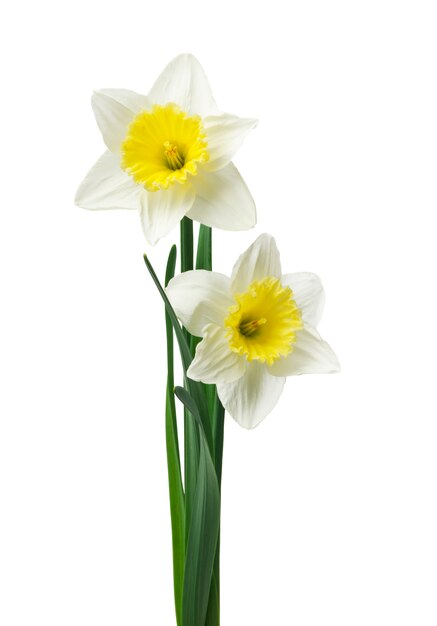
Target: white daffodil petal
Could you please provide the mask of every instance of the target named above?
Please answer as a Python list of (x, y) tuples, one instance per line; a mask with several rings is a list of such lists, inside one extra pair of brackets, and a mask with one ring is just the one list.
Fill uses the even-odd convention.
[(147, 98), (129, 90), (115, 89), (105, 89), (94, 92), (92, 99), (92, 106), (96, 119), (98, 125), (106, 145), (112, 152), (118, 153), (122, 142), (126, 136), (128, 127), (131, 122), (137, 113), (150, 106)]
[(203, 166), (208, 171), (215, 171), (224, 167), (230, 162), (242, 143), (249, 131), (256, 126), (258, 120), (241, 118), (226, 113), (219, 116), (211, 116), (204, 119), (204, 126), (207, 136), (209, 159)]
[(120, 168), (119, 160), (113, 153), (107, 150), (91, 169), (82, 182), (77, 191), (75, 199), (75, 203), (82, 208), (99, 210), (104, 209), (140, 209), (140, 202), (141, 188), (134, 183), (133, 179)]
[(335, 354), (332, 349), (320, 336), (316, 330), (310, 327), (307, 327), (297, 333), (297, 343), (293, 346), (293, 350), (287, 357), (279, 359), (268, 368), (271, 376), (285, 376), (305, 374), (317, 374), (334, 373), (340, 371), (340, 364)]
[(164, 105), (168, 103), (175, 103), (185, 112), (191, 115), (207, 116), (216, 114), (218, 110), (214, 100), (208, 80), (202, 67), (195, 57), (189, 54), (182, 54), (169, 63), (154, 84), (149, 94), (150, 100), (155, 104)]
[(235, 166), (231, 163), (217, 172), (209, 173), (204, 171), (199, 171), (198, 175), (192, 178), (192, 183), (196, 191), (196, 199), (188, 215), (192, 219), (211, 227), (234, 231), (251, 229), (256, 223), (256, 211), (253, 199), (247, 187)]
[(205, 326), (212, 323), (222, 326), (228, 310), (234, 303), (230, 290), (230, 280), (227, 276), (214, 272), (202, 270), (195, 270), (182, 273), (176, 276), (170, 281), (166, 291), (169, 299), (178, 317), (191, 334), (200, 337)]
[(187, 184), (183, 185), (177, 184), (173, 184), (167, 189), (150, 192), (143, 190), (141, 197), (141, 218), (144, 234), (151, 245), (155, 245), (158, 241), (172, 230), (189, 210), (194, 202), (195, 194), (194, 190), (191, 185)]
[(301, 311), (304, 322), (310, 326), (315, 327), (318, 325), (323, 311), (325, 300), (324, 290), (320, 279), (317, 275), (309, 272), (302, 272), (283, 275), (281, 279), (282, 285), (290, 287), (293, 292), (293, 298)]
[(246, 368), (246, 360), (230, 350), (229, 344), (225, 334), (225, 329), (214, 324), (210, 324), (203, 329), (204, 337), (197, 347), (195, 357), (190, 366), (187, 372), (187, 376), (193, 380), (200, 381), (207, 384), (228, 383), (232, 382), (242, 377)]
[(100, 89), (94, 93), (101, 94), (111, 98), (122, 106), (132, 111), (135, 115), (142, 111), (142, 110), (151, 108), (152, 104), (146, 96), (127, 89), (110, 88)]
[(247, 364), (244, 376), (234, 382), (226, 384), (217, 384), (217, 391), (222, 404), (231, 416), (244, 428), (251, 429), (257, 426), (272, 410), (276, 404), (283, 390), (285, 378), (271, 376), (264, 365), (254, 361)]
[(241, 293), (246, 291), (251, 282), (255, 280), (261, 280), (267, 277), (281, 278), (281, 265), (279, 252), (273, 237), (267, 234), (261, 234), (255, 241), (238, 259), (233, 268), (231, 279), (233, 293)]

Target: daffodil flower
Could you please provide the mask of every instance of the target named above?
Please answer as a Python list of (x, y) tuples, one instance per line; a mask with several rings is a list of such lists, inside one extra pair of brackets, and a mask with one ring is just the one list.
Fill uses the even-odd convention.
[(89, 172), (77, 191), (76, 204), (87, 209), (139, 209), (145, 236), (152, 245), (174, 228), (185, 215), (208, 226), (229, 230), (247, 230), (256, 224), (255, 206), (250, 192), (231, 160), (248, 132), (256, 125), (256, 120), (240, 118), (218, 111), (208, 81), (200, 64), (192, 55), (185, 54), (174, 59), (161, 74), (147, 96), (120, 89), (104, 89), (93, 94), (92, 104), (98, 126), (108, 149)]
[(231, 278), (218, 273), (199, 270), (180, 274), (170, 281), (166, 292), (178, 317), (190, 333), (204, 339), (198, 344), (195, 356), (187, 373), (191, 379), (217, 385), (217, 391), (222, 403), (230, 415), (244, 428), (256, 427), (274, 407), (282, 391), (287, 376), (314, 373), (331, 373), (339, 370), (339, 363), (333, 351), (315, 329), (322, 313), (324, 294), (320, 279), (313, 273), (282, 274), (279, 252), (272, 236), (265, 234), (260, 236), (236, 262)]

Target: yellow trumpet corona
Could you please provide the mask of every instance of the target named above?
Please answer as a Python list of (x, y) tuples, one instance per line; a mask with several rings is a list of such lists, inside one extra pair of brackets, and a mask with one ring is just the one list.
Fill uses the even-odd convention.
[(209, 158), (206, 137), (200, 117), (196, 116), (189, 116), (174, 104), (170, 103), (164, 106), (154, 105), (151, 111), (143, 111), (136, 116), (128, 127), (128, 131), (121, 147), (122, 156), (121, 165), (133, 178), (135, 182), (144, 186), (147, 191), (156, 191), (160, 189), (167, 189), (175, 183), (183, 184), (187, 182), (188, 175), (196, 176), (197, 172), (197, 164), (207, 162)]
[(260, 281), (256, 280), (251, 283), (245, 293), (234, 295), (236, 304), (229, 309), (229, 316), (224, 320), (230, 347), (233, 352), (245, 356), (248, 361), (256, 360), (270, 365), (279, 358), (287, 356), (291, 352), (296, 339), (296, 332), (303, 328), (301, 313), (294, 300), (292, 290), (288, 287), (283, 287), (277, 278), (267, 277)]

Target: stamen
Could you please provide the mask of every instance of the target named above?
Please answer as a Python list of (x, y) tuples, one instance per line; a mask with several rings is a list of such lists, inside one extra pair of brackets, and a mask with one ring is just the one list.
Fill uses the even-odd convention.
[(250, 321), (244, 322), (239, 325), (239, 332), (245, 336), (250, 336), (254, 334), (258, 327), (266, 323), (268, 321), (263, 317), (257, 320), (255, 319)]
[(184, 165), (184, 158), (180, 154), (176, 145), (170, 143), (170, 141), (165, 141), (163, 145), (165, 149), (164, 152), (168, 165), (170, 169), (175, 170), (181, 169)]

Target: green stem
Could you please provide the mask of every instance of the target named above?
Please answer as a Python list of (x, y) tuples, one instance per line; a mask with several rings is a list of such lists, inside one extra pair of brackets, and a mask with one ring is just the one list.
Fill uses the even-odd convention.
[[(167, 310), (165, 314), (167, 347), (167, 377), (165, 423), (169, 491), (172, 537), (174, 592), (176, 619), (178, 626), (182, 626), (182, 606), (185, 560), (185, 501), (182, 481), (178, 437), (178, 433), (174, 392), (174, 344), (173, 327)], [(167, 264), (165, 279), (165, 287), (175, 274), (176, 252), (176, 246), (173, 246), (170, 252)]]
[[(169, 475), (172, 474), (173, 494), (171, 489), (170, 496), (172, 519), (173, 543), (173, 555), (177, 622), (180, 626), (182, 602), (181, 593), (181, 571), (186, 555), (197, 485), (200, 457), (200, 445), (198, 429), (188, 409), (184, 407), (184, 452), (185, 456), (184, 471), (185, 497), (183, 503), (179, 495), (183, 487), (178, 485), (177, 474), (180, 470), (179, 451), (177, 439), (177, 429), (173, 390), (174, 383), (173, 364), (173, 332), (168, 314), (166, 315), (167, 337), (168, 377), (166, 411), (166, 427)], [(219, 489), (221, 484), (224, 425), (224, 410), (219, 399), (214, 385), (200, 385), (199, 386), (205, 399), (203, 421), (210, 432), (210, 448)], [(220, 535), (216, 546), (205, 626), (220, 626)], [(185, 217), (181, 222), (181, 272), (192, 270), (194, 265), (193, 234), (193, 222)], [(196, 269), (212, 271), (212, 228), (200, 225), (196, 260)], [(193, 357), (199, 339), (192, 336), (184, 329), (182, 334)], [(181, 505), (184, 504), (184, 523), (180, 521)], [(166, 277), (166, 284), (171, 277), (168, 273)], [(191, 358), (187, 353), (185, 363)], [(189, 386), (185, 380), (187, 390)]]
[(196, 259), (196, 269), (202, 269), (212, 271), (212, 228), (200, 224), (199, 232), (198, 245)]
[(214, 442), (214, 456), (215, 464), (219, 486), (221, 486), (223, 453), (224, 437), (224, 408), (218, 396), (216, 388), (214, 390), (212, 427)]
[[(203, 385), (207, 399), (208, 409), (211, 420), (212, 435), (214, 448), (213, 457), (219, 487), (221, 490), (222, 461), (223, 455), (224, 421), (224, 409), (218, 397), (215, 385)], [(219, 626), (220, 622), (220, 529), (216, 550), (206, 622), (205, 626)], [(212, 228), (201, 225), (199, 231), (198, 245), (196, 259), (196, 269), (200, 269), (212, 271)]]
[[(221, 496), (222, 465), (223, 457), (224, 431), (224, 408), (218, 396), (216, 388), (215, 389), (213, 416), (213, 427), (214, 449), (215, 456), (214, 461)], [(213, 582), (215, 579), (218, 610), (218, 619), (215, 626), (219, 626), (220, 622), (220, 535), (220, 527), (219, 532), (216, 551), (213, 573)]]
[(189, 218), (185, 217), (181, 220), (180, 229), (181, 257), (181, 272), (185, 272), (193, 269), (193, 221)]
[[(186, 533), (188, 522), (179, 524), (176, 531), (179, 542), (183, 547), (184, 565), (182, 600), (182, 626), (218, 626), (218, 619), (207, 623), (206, 618), (211, 591), (217, 585), (212, 585), (220, 519), (220, 496), (214, 458), (214, 449), (211, 420), (203, 385), (188, 378), (187, 371), (192, 361), (192, 357), (189, 345), (164, 289), (159, 280), (148, 258), (144, 255), (145, 264), (156, 287), (164, 302), (168, 320), (172, 326), (180, 351), (186, 389), (176, 387), (173, 391), (183, 403), (194, 426), (196, 438), (188, 444), (190, 466), (186, 488), (185, 509), (185, 520), (189, 520), (189, 529)], [(174, 401), (167, 393), (166, 410), (166, 423), (173, 427), (176, 423), (176, 416), (174, 412)], [(173, 355), (171, 349), (173, 341), (173, 335), (168, 334), (169, 342), (168, 361), (169, 367), (168, 392), (173, 379)], [(170, 440), (173, 447), (174, 459), (178, 459), (176, 440), (173, 436)], [(171, 468), (180, 468), (180, 463), (176, 462), (168, 465), (170, 474)], [(167, 276), (174, 272), (174, 265), (170, 266)], [(172, 249), (169, 260), (175, 256), (175, 249)], [(180, 479), (173, 482), (176, 486), (182, 484)], [(174, 527), (173, 508), (172, 511), (172, 532)], [(176, 606), (177, 615), (181, 616), (178, 606)], [(179, 562), (178, 556), (174, 554), (174, 558)], [(179, 598), (175, 587), (175, 597)], [(218, 607), (217, 598), (214, 604)], [(189, 438), (192, 430), (188, 430)], [(175, 576), (175, 585), (178, 584)]]
[[(197, 429), (187, 410), (184, 406), (184, 477), (186, 501), (185, 522), (185, 541), (188, 542), (188, 536), (190, 527), (197, 477), (199, 458), (199, 445)], [(189, 271), (193, 269), (193, 258), (194, 254), (193, 245), (193, 221), (185, 216), (181, 221), (180, 228), (181, 264), (181, 272)], [(192, 345), (193, 339), (185, 328), (184, 333), (191, 350), (191, 354), (193, 354), (193, 349)]]

